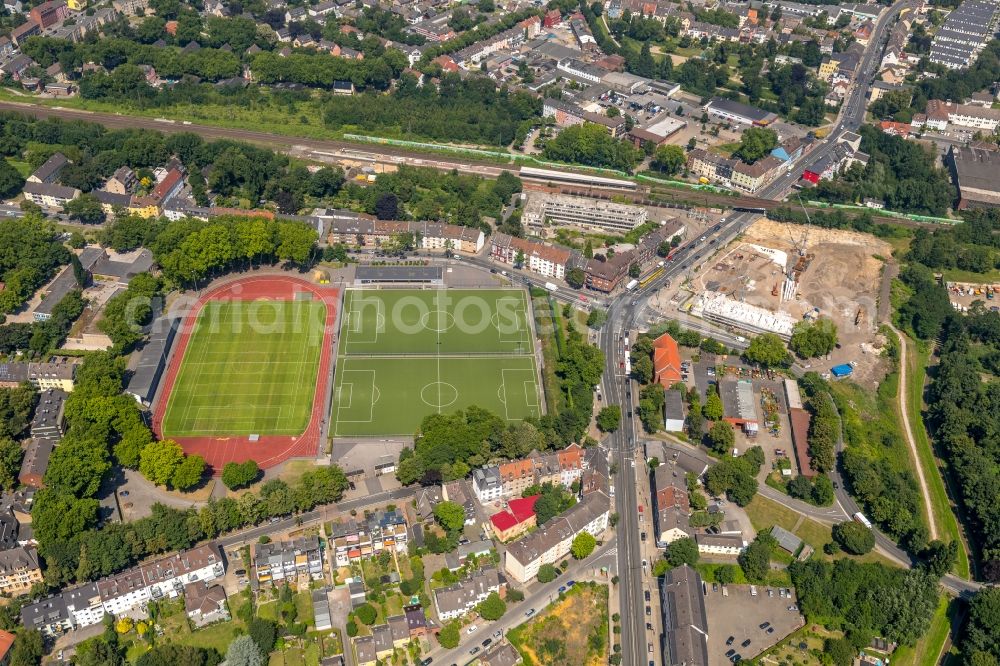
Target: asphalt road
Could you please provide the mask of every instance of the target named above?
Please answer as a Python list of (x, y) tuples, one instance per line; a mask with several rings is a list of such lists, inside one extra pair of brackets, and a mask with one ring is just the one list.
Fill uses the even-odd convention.
[(366, 496), (352, 500), (321, 506), (311, 511), (257, 526), (219, 538), (215, 542), (224, 549), (236, 545), (241, 546), (248, 543), (255, 542), (262, 536), (278, 534), (332, 519), (333, 515), (364, 507), (410, 500), (416, 496), (416, 488), (408, 487)]

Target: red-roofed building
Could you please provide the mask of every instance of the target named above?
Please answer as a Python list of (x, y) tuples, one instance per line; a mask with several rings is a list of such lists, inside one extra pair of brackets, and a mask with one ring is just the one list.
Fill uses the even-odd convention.
[(809, 477), (816, 477), (816, 471), (810, 466), (811, 460), (809, 455), (808, 434), (811, 418), (809, 412), (800, 407), (794, 407), (789, 410), (789, 415), (791, 426), (791, 431), (796, 460), (798, 465), (800, 474)]
[(892, 121), (881, 121), (879, 124), (880, 129), (885, 133), (891, 135), (905, 137), (909, 136), (911, 129), (911, 124)]
[(529, 529), (536, 526), (536, 516), (534, 508), (540, 495), (534, 495), (526, 498), (519, 498), (510, 500), (506, 511), (499, 512), (490, 517), (490, 525), (497, 539), (504, 543), (519, 536)]
[(11, 648), (15, 638), (15, 635), (6, 631), (0, 630), (0, 664), (8, 664), (8, 654)]
[(448, 72), (456, 73), (460, 71), (459, 65), (448, 55), (442, 55), (433, 59), (432, 63), (440, 65), (443, 71)]
[(545, 15), (543, 21), (543, 26), (546, 28), (550, 28), (560, 23), (562, 19), (560, 11), (557, 9), (551, 9)]
[(654, 380), (661, 384), (664, 388), (669, 388), (678, 382), (682, 380), (681, 369), (681, 362), (677, 343), (669, 334), (665, 333), (653, 342), (653, 352)]
[(163, 180), (154, 187), (151, 196), (161, 204), (165, 203), (183, 188), (183, 174), (177, 169), (171, 169), (166, 175)]

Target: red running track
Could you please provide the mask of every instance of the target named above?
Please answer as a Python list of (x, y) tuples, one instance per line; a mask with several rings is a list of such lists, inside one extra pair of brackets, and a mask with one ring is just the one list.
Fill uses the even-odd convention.
[(327, 306), (326, 319), (312, 413), (308, 426), (302, 434), (297, 436), (262, 435), (252, 443), (248, 436), (217, 436), (173, 437), (187, 453), (201, 455), (216, 475), (220, 475), (224, 465), (229, 462), (242, 462), (252, 458), (262, 468), (269, 468), (295, 457), (315, 457), (319, 450), (321, 425), (332, 360), (333, 335), (340, 292), (337, 288), (315, 285), (303, 279), (287, 276), (261, 276), (240, 279), (218, 286), (200, 298), (185, 317), (175, 343), (176, 347), (165, 375), (153, 417), (153, 430), (161, 439), (163, 417), (197, 318), (206, 302), (224, 300), (245, 301), (263, 299), (292, 300), (297, 292), (309, 291)]

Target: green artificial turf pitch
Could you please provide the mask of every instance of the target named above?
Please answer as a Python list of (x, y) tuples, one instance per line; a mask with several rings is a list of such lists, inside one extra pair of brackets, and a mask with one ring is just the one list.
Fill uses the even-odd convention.
[(179, 373), (169, 396), (162, 426), (164, 436), (263, 435), (298, 435), (306, 429), (312, 411), (326, 311), (324, 303), (309, 300), (269, 301), (222, 301), (206, 303), (199, 313), (182, 359)]
[(537, 375), (526, 294), (520, 290), (350, 290), (346, 292), (342, 316), (333, 400), (334, 436), (412, 435), (427, 414), (447, 413), (473, 405), (485, 408), (512, 422), (540, 414)]

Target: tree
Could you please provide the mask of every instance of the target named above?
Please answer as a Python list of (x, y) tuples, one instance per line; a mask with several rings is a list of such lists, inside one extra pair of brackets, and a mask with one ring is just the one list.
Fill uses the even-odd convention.
[(556, 571), (554, 566), (550, 564), (544, 564), (539, 567), (539, 570), (537, 576), (539, 582), (544, 584), (555, 580), (556, 576)]
[(862, 555), (868, 553), (874, 548), (875, 542), (873, 531), (852, 519), (833, 526), (832, 534), (837, 543), (846, 551), (855, 555)]
[(7, 199), (12, 198), (20, 193), (26, 181), (12, 164), (3, 158), (0, 162), (0, 198)]
[(734, 156), (739, 158), (745, 162), (751, 164), (768, 155), (778, 144), (777, 133), (773, 130), (765, 128), (752, 127), (745, 130), (742, 135), (739, 148), (734, 152)]
[(678, 567), (684, 564), (693, 565), (697, 563), (699, 558), (699, 553), (697, 544), (693, 538), (689, 537), (685, 537), (672, 542), (666, 547), (665, 557), (668, 563), (673, 567)]
[(253, 640), (262, 654), (268, 654), (273, 650), (277, 636), (277, 627), (276, 623), (268, 619), (258, 617), (253, 619), (248, 626), (248, 634)]
[(683, 148), (675, 145), (664, 145), (659, 147), (655, 150), (651, 166), (659, 171), (669, 175), (673, 175), (679, 172), (681, 168), (686, 163), (686, 156)]
[(957, 558), (958, 544), (953, 541), (946, 544), (939, 540), (933, 540), (920, 554), (920, 565), (932, 576), (939, 579), (949, 572), (954, 565)]
[(248, 460), (241, 463), (229, 462), (224, 466), (221, 478), (226, 487), (233, 490), (249, 486), (256, 480), (259, 474), (259, 465), (253, 460)]
[(753, 338), (743, 355), (748, 362), (755, 363), (765, 367), (774, 367), (785, 366), (791, 361), (782, 339), (773, 333), (764, 333)]
[(23, 455), (23, 451), (19, 445), (11, 439), (0, 437), (0, 489), (7, 490), (13, 489), (16, 485)]
[(438, 640), (441, 646), (449, 650), (458, 647), (461, 637), (461, 625), (457, 620), (452, 620), (444, 625), (438, 635)]
[(632, 263), (629, 267), (629, 277), (634, 278), (638, 278), (641, 274), (641, 269), (638, 263)]
[(435, 505), (433, 511), (436, 520), (448, 533), (456, 533), (462, 530), (465, 522), (465, 512), (463, 507), (455, 502), (448, 501), (444, 501)]
[(581, 268), (575, 267), (566, 272), (566, 281), (569, 286), (575, 289), (580, 289), (585, 285), (586, 279), (586, 274)]
[(261, 652), (251, 637), (246, 635), (242, 635), (235, 638), (229, 645), (226, 655), (226, 663), (230, 666), (262, 666), (263, 662)]
[(607, 320), (607, 312), (600, 308), (595, 308), (588, 314), (587, 323), (588, 327), (598, 329), (602, 327)]
[(65, 211), (71, 218), (86, 224), (98, 224), (104, 222), (105, 218), (105, 213), (99, 200), (93, 194), (84, 194), (66, 203), (64, 207)]
[(725, 454), (732, 449), (735, 442), (735, 437), (732, 426), (728, 422), (720, 420), (714, 423), (709, 430), (708, 437), (710, 448), (715, 452), (721, 455)]
[(356, 618), (366, 625), (370, 626), (374, 624), (377, 618), (377, 611), (370, 603), (363, 603), (354, 610)]
[(851, 666), (857, 653), (855, 647), (847, 640), (843, 638), (827, 638), (824, 642), (824, 652), (829, 656), (831, 661), (834, 666)]
[(597, 416), (596, 421), (598, 428), (603, 432), (615, 432), (620, 426), (622, 415), (620, 406), (616, 405), (610, 405), (601, 409)]
[(41, 659), (44, 653), (44, 646), (41, 634), (36, 630), (33, 629), (29, 630), (25, 629), (17, 633), (10, 653), (10, 666), (35, 666), (41, 663)]
[(768, 534), (762, 533), (739, 555), (738, 560), (746, 578), (751, 582), (760, 583), (765, 581), (770, 570), (770, 560), (774, 539)]
[[(969, 655), (981, 654), (992, 658), (995, 664), (1000, 656), (1000, 588), (994, 587), (984, 587), (976, 593), (969, 604), (967, 624), (961, 644), (962, 652)], [(981, 655), (974, 664), (989, 663)]]
[(507, 605), (497, 592), (491, 592), (489, 596), (482, 602), (476, 606), (477, 613), (484, 619), (488, 621), (493, 621), (498, 620), (506, 613)]
[(205, 461), (200, 455), (188, 455), (177, 465), (171, 478), (171, 485), (178, 490), (184, 491), (193, 488), (199, 484), (205, 471)]
[(736, 568), (730, 564), (725, 564), (716, 568), (715, 575), (716, 580), (721, 584), (726, 585), (734, 583), (736, 579)]
[(145, 478), (157, 485), (167, 485), (171, 483), (174, 474), (184, 457), (183, 451), (179, 444), (171, 440), (163, 440), (148, 444), (141, 450), (139, 469)]
[(819, 506), (828, 506), (833, 503), (835, 496), (832, 482), (828, 476), (824, 475), (819, 475), (814, 479), (811, 498), (813, 503)]
[(708, 419), (714, 421), (720, 420), (724, 414), (724, 407), (720, 396), (717, 390), (710, 390), (708, 394), (706, 402), (702, 410), (704, 416)]
[(381, 220), (393, 220), (398, 218), (398, 199), (395, 194), (388, 192), (380, 195), (375, 204), (375, 213), (377, 218)]
[(813, 358), (829, 354), (835, 347), (837, 343), (837, 328), (832, 320), (824, 316), (812, 322), (804, 321), (797, 323), (794, 328), (789, 344), (789, 348), (802, 358)]
[(595, 537), (588, 532), (584, 531), (574, 537), (571, 547), (571, 552), (574, 558), (578, 560), (584, 559), (590, 555), (596, 547), (597, 543)]

